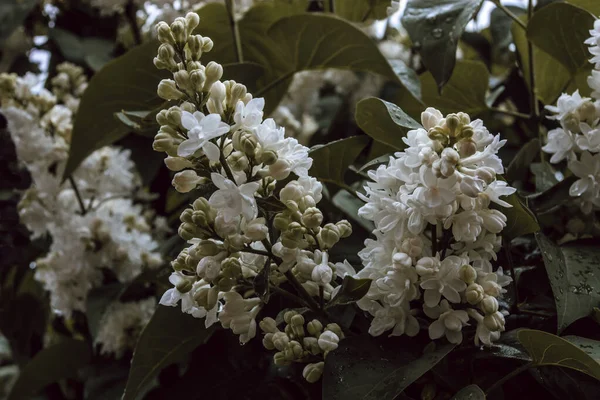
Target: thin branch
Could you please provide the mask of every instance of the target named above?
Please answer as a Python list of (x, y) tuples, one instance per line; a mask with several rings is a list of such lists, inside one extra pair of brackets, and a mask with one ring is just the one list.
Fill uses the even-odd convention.
[(491, 111), (496, 113), (503, 114), (517, 118), (526, 119), (528, 119), (527, 120), (531, 118), (531, 115), (514, 111), (509, 110), (505, 110), (497, 108), (491, 107), (490, 110)]
[(269, 257), (272, 257), (272, 253), (268, 252), (261, 250), (255, 249), (250, 247), (246, 247), (241, 250), (243, 252), (261, 255)]
[(294, 301), (305, 307), (310, 308), (306, 302), (301, 298), (291, 293), (272, 284), (270, 284), (269, 287), (272, 292), (275, 293), (282, 295), (282, 296)]
[(127, 2), (125, 9), (125, 15), (130, 26), (134, 39), (136, 46), (142, 43), (141, 33), (138, 25), (136, 16), (137, 8), (135, 5), (133, 0)]
[(87, 212), (86, 208), (80, 193), (76, 184), (72, 176), (69, 176), (68, 179), (73, 189), (80, 207), (81, 209), (81, 215), (85, 215)]
[(226, 0), (226, 6), (231, 29), (232, 30), (233, 38), (234, 43), (236, 52), (237, 62), (241, 63), (244, 62), (241, 39), (238, 24), (235, 17), (235, 1), (231, 0)]
[(527, 27), (522, 20), (521, 20), (505, 6), (503, 5), (502, 4), (500, 0), (491, 0), (498, 8), (502, 10), (505, 14), (519, 25), (522, 29), (526, 30), (528, 28)]

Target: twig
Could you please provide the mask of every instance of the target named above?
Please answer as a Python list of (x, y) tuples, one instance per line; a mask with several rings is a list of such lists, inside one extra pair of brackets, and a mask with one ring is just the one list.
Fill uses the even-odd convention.
[(269, 257), (273, 256), (272, 255), (271, 253), (261, 250), (255, 249), (250, 247), (246, 247), (241, 250), (243, 252), (261, 255)]
[(73, 189), (81, 209), (81, 215), (85, 215), (87, 212), (83, 200), (76, 184), (72, 176), (69, 176), (68, 179)]
[(229, 20), (231, 28), (233, 35), (233, 39), (236, 51), (237, 62), (241, 63), (244, 62), (241, 39), (238, 24), (235, 18), (235, 1), (231, 0), (226, 0), (226, 6)]
[(132, 31), (132, 32), (136, 46), (142, 43), (141, 34), (139, 28), (136, 15), (137, 9), (135, 5), (133, 0), (127, 2), (125, 9), (125, 15)]
[(269, 287), (272, 292), (282, 295), (282, 296), (294, 301), (305, 307), (309, 307), (307, 303), (301, 298), (291, 293), (272, 284), (270, 284)]
[(507, 7), (502, 4), (500, 0), (490, 0), (510, 18), (514, 21), (522, 28), (525, 30), (527, 29), (527, 26), (513, 13)]
[(523, 113), (513, 111), (509, 110), (504, 110), (497, 108), (492, 107), (491, 109), (490, 107), (490, 111), (497, 113), (503, 114), (518, 118), (526, 119), (530, 119), (531, 115)]

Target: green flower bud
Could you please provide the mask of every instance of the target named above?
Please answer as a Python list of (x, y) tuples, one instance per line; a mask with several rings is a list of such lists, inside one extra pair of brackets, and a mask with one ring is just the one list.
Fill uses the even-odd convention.
[(255, 135), (251, 132), (238, 130), (233, 134), (232, 138), (232, 142), (234, 149), (240, 151), (244, 153), (250, 157), (253, 157), (258, 143)]
[(268, 350), (274, 350), (275, 348), (272, 338), (273, 338), (273, 333), (267, 333), (263, 338), (262, 343), (264, 347)]
[(312, 229), (316, 228), (320, 226), (323, 220), (323, 215), (319, 209), (314, 207), (311, 207), (306, 209), (302, 216), (302, 223), (308, 228)]
[(486, 295), (481, 302), (480, 307), (483, 312), (487, 315), (496, 313), (498, 311), (499, 305), (497, 300), (495, 297), (489, 296)]
[(186, 20), (181, 17), (177, 17), (170, 27), (176, 44), (182, 46), (186, 43), (188, 35), (186, 24)]
[(208, 37), (203, 37), (202, 42), (203, 42), (202, 49), (203, 52), (209, 52), (212, 50), (213, 46), (213, 41)]
[(186, 168), (191, 168), (193, 165), (190, 161), (185, 158), (179, 157), (168, 157), (164, 159), (164, 162), (168, 169), (175, 172), (180, 171)]
[(330, 248), (334, 246), (338, 242), (340, 238), (340, 232), (339, 228), (335, 225), (331, 223), (327, 223), (321, 230), (318, 235), (322, 247), (326, 248)]
[(303, 340), (303, 345), (305, 349), (309, 351), (312, 355), (318, 355), (322, 353), (322, 351), (318, 344), (318, 339), (315, 337), (304, 337)]
[(340, 339), (344, 337), (342, 330), (338, 324), (334, 323), (331, 323), (327, 325), (325, 329), (334, 332)]
[(303, 376), (306, 380), (306, 381), (310, 383), (314, 383), (318, 381), (321, 377), (324, 369), (324, 362), (315, 363), (307, 364), (303, 370)]
[(226, 292), (230, 291), (237, 282), (233, 279), (228, 277), (220, 276), (218, 276), (215, 280), (214, 282), (215, 286), (219, 291)]
[(183, 239), (187, 241), (192, 239), (196, 237), (197, 231), (195, 225), (187, 223), (182, 223), (178, 229), (178, 235)]
[(290, 364), (290, 362), (285, 356), (284, 352), (282, 351), (275, 353), (273, 358), (274, 362), (275, 365), (280, 366), (285, 366)]
[(288, 345), (285, 350), (286, 358), (287, 358), (291, 361), (302, 359), (304, 355), (304, 350), (302, 346), (298, 341), (292, 340)]
[(190, 12), (186, 14), (185, 19), (187, 28), (189, 32), (191, 32), (199, 25), (200, 19), (200, 18), (197, 13), (194, 12)]
[(193, 89), (188, 71), (184, 70), (180, 70), (174, 73), (174, 80), (178, 87), (184, 90), (193, 90)]
[(272, 339), (274, 345), (277, 350), (281, 351), (285, 350), (285, 349), (288, 344), (290, 340), (287, 334), (283, 332), (275, 332)]
[(321, 334), (323, 327), (322, 323), (318, 320), (314, 319), (307, 324), (307, 329), (309, 334), (315, 337), (317, 337)]
[(280, 230), (281, 231), (286, 231), (291, 221), (290, 220), (289, 216), (285, 213), (277, 213), (275, 217), (273, 223), (276, 229)]
[(178, 89), (174, 80), (166, 79), (162, 79), (158, 86), (157, 94), (162, 98), (166, 100), (179, 100), (183, 98), (184, 94)]
[(207, 217), (205, 212), (201, 211), (193, 211), (191, 215), (192, 217), (192, 222), (196, 225), (201, 227), (205, 227), (209, 225)]
[[(202, 240), (194, 249), (196, 255), (201, 258), (209, 256), (214, 256), (218, 254), (218, 253), (222, 251), (222, 247), (213, 241), (209, 240)], [(196, 210), (194, 213), (198, 213)]]
[(271, 165), (275, 163), (278, 159), (278, 156), (276, 151), (271, 150), (267, 150), (265, 151), (261, 151), (259, 159), (259, 163), (260, 162), (266, 165)]
[[(186, 261), (188, 256), (188, 252), (187, 248), (184, 248), (178, 255), (176, 259), (171, 262), (171, 264), (172, 268), (176, 271), (181, 271), (185, 269), (187, 270), (188, 268)], [(194, 267), (192, 270), (196, 269)]]
[(260, 327), (263, 332), (273, 334), (279, 332), (279, 330), (277, 327), (276, 321), (272, 318), (268, 317), (265, 317), (259, 324)]
[(202, 92), (206, 80), (206, 76), (204, 72), (204, 71), (197, 69), (199, 70), (193, 70), (190, 74), (190, 79), (191, 85), (194, 91), (198, 92)]
[(304, 327), (304, 323), (305, 321), (303, 316), (299, 314), (292, 316), (290, 324), (294, 333), (295, 337), (299, 338), (303, 338), (305, 336)]
[(314, 199), (311, 195), (306, 195), (301, 198), (297, 201), (299, 209), (302, 211), (306, 210), (308, 208), (315, 207), (316, 203)]
[(174, 148), (174, 142), (173, 138), (169, 135), (163, 132), (159, 132), (155, 137), (153, 143), (153, 150), (161, 152), (166, 152)]
[(497, 311), (495, 313), (485, 316), (483, 321), (485, 325), (490, 331), (495, 332), (500, 331), (504, 331), (505, 327), (505, 320), (503, 314)]
[(175, 39), (172, 33), (171, 29), (167, 23), (163, 21), (162, 21), (157, 24), (157, 32), (159, 41), (164, 44), (173, 44), (175, 43)]
[(590, 125), (595, 119), (596, 121), (597, 115), (596, 108), (594, 105), (591, 101), (585, 101), (585, 102), (581, 104), (577, 110), (578, 113), (581, 120), (584, 121), (588, 122)]
[(193, 217), (193, 210), (189, 209), (185, 209), (180, 215), (180, 221), (183, 222), (187, 223), (194, 224)]
[(340, 234), (340, 238), (344, 238), (349, 237), (352, 233), (352, 226), (349, 221), (346, 220), (342, 220), (338, 222), (337, 221), (336, 226), (339, 230)]
[(470, 284), (474, 283), (477, 277), (477, 271), (470, 265), (466, 264), (466, 265), (461, 266), (459, 270), (459, 278), (465, 282), (465, 283)]
[(482, 286), (476, 283), (471, 283), (467, 288), (465, 294), (467, 302), (472, 305), (476, 305), (477, 304), (483, 300), (484, 294), (484, 290)]
[(448, 130), (451, 137), (455, 137), (457, 133), (457, 130), (460, 126), (461, 125), (459, 117), (455, 114), (448, 114), (445, 119)]
[(178, 291), (182, 293), (186, 293), (190, 291), (192, 289), (193, 283), (190, 279), (186, 279), (184, 278), (180, 280), (179, 281), (175, 286)]
[(205, 69), (206, 79), (203, 91), (207, 93), (215, 82), (220, 80), (223, 74), (223, 67), (219, 64), (211, 60), (207, 65)]
[(292, 318), (299, 313), (293, 310), (290, 310), (284, 313), (284, 320), (286, 324), (291, 324), (291, 322)]
[(156, 122), (160, 125), (168, 125), (169, 123), (168, 119), (167, 118), (167, 110), (162, 110), (157, 114), (156, 118)]
[(247, 168), (248, 168), (249, 163), (248, 159), (244, 153), (239, 151), (234, 151), (227, 159), (233, 171), (243, 171)]
[(241, 263), (239, 259), (234, 257), (229, 257), (225, 259), (221, 262), (222, 275), (236, 279), (242, 276)]
[(198, 176), (194, 170), (186, 170), (177, 173), (174, 177), (172, 183), (174, 187), (178, 192), (182, 193), (186, 193), (196, 188), (197, 185), (206, 182), (206, 178)]
[(202, 53), (202, 44), (203, 44), (201, 35), (189, 35), (187, 42), (189, 57), (194, 60), (200, 60)]

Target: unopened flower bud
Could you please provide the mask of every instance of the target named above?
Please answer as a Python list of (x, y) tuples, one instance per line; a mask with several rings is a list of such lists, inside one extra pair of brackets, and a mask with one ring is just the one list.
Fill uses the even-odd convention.
[(276, 151), (272, 150), (268, 150), (260, 152), (259, 162), (260, 162), (266, 165), (271, 165), (278, 161), (278, 155)]
[(496, 174), (494, 170), (490, 167), (478, 167), (475, 173), (475, 176), (479, 178), (488, 184), (492, 183), (496, 178)]
[(200, 92), (203, 90), (206, 79), (206, 77), (204, 71), (197, 69), (199, 70), (193, 70), (193, 71), (189, 73), (189, 77), (190, 85), (191, 89), (196, 92)]
[(471, 140), (461, 140), (457, 145), (457, 149), (461, 157), (465, 158), (470, 156), (476, 153), (477, 151), (477, 147), (475, 143)]
[(203, 44), (201, 35), (190, 35), (187, 40), (187, 47), (189, 51), (189, 55), (191, 59), (196, 61), (200, 59), (202, 54), (202, 44)]
[(273, 221), (274, 227), (279, 230), (282, 231), (286, 231), (291, 221), (290, 220), (289, 216), (285, 213), (277, 213)]
[(457, 130), (461, 124), (459, 118), (456, 114), (448, 114), (445, 119), (448, 130), (451, 137), (455, 137), (457, 134)]
[(412, 266), (412, 259), (408, 254), (401, 252), (397, 252), (393, 254), (392, 259), (393, 266), (397, 269), (408, 268)]
[(308, 336), (303, 338), (303, 345), (305, 349), (309, 351), (312, 355), (317, 355), (322, 353), (322, 351), (318, 344), (318, 340), (316, 337), (312, 337)]
[(166, 100), (178, 100), (183, 98), (184, 94), (178, 89), (174, 80), (166, 79), (162, 79), (158, 86), (157, 94), (162, 98)]
[(233, 146), (236, 150), (244, 152), (247, 155), (253, 157), (257, 144), (257, 140), (255, 136), (252, 132), (244, 131), (236, 131), (232, 138), (232, 142)]
[(174, 148), (174, 142), (173, 138), (169, 135), (163, 132), (159, 132), (155, 137), (153, 143), (153, 150), (161, 152), (167, 152)]
[(285, 350), (286, 356), (290, 361), (297, 360), (303, 358), (304, 354), (304, 350), (302, 346), (298, 341), (294, 340), (292, 340), (288, 345)]
[(276, 321), (272, 318), (268, 317), (265, 317), (259, 324), (260, 327), (262, 331), (266, 333), (270, 333), (274, 334), (275, 333), (280, 331), (277, 327)]
[(177, 276), (181, 279), (179, 279), (174, 286), (175, 286), (177, 290), (181, 293), (186, 293), (190, 291), (192, 289), (193, 283), (190, 279), (187, 279), (179, 275)]
[(308, 323), (307, 326), (307, 330), (309, 334), (315, 337), (317, 337), (321, 334), (323, 327), (322, 323), (318, 320), (314, 319)]
[(596, 108), (593, 102), (589, 101), (585, 101), (577, 109), (580, 119), (587, 122), (591, 125), (593, 121), (595, 121), (597, 117)]
[(498, 302), (496, 298), (491, 296), (485, 296), (481, 302), (480, 306), (482, 311), (487, 315), (488, 314), (492, 314), (498, 311), (499, 306)]
[(324, 367), (324, 362), (315, 363), (307, 364), (303, 370), (303, 376), (306, 380), (306, 381), (310, 383), (314, 383), (318, 381), (321, 377), (323, 373)]
[(199, 24), (200, 20), (200, 18), (197, 13), (193, 12), (190, 12), (186, 14), (185, 19), (188, 31), (190, 32), (194, 30)]
[(475, 280), (477, 277), (477, 273), (475, 269), (471, 266), (467, 264), (464, 265), (459, 268), (459, 276), (464, 282), (468, 284), (472, 284)]
[(247, 168), (248, 168), (249, 163), (248, 159), (244, 153), (239, 151), (234, 151), (227, 159), (233, 171), (243, 171)]
[(285, 366), (290, 364), (290, 361), (286, 359), (285, 355), (283, 351), (278, 351), (280, 352), (275, 353), (273, 358), (274, 362), (275, 365), (280, 366)]
[(334, 332), (338, 337), (339, 338), (343, 338), (344, 336), (342, 330), (338, 324), (334, 323), (331, 323), (326, 326), (325, 330), (328, 330)]
[(335, 350), (338, 346), (339, 341), (339, 337), (333, 332), (328, 330), (321, 333), (318, 339), (318, 344), (321, 349), (325, 352), (327, 351), (331, 351)]
[(297, 314), (292, 317), (290, 323), (291, 326), (295, 336), (298, 338), (303, 338), (305, 335), (304, 329), (304, 325), (305, 321), (303, 316), (301, 314)]
[(223, 67), (219, 64), (213, 61), (208, 63), (205, 69), (206, 79), (204, 87), (204, 92), (208, 92), (213, 84), (221, 79), (223, 72)]
[(340, 238), (345, 238), (349, 237), (352, 233), (352, 226), (349, 221), (345, 220), (341, 220), (336, 223), (336, 226), (339, 230), (340, 234)]
[(230, 95), (229, 100), (228, 98), (227, 105), (228, 107), (233, 109), (237, 103), (239, 101), (246, 96), (247, 90), (246, 86), (243, 86), (245, 85), (239, 83), (235, 83), (231, 88)]
[(290, 340), (287, 334), (283, 332), (276, 332), (274, 333), (273, 334), (273, 343), (276, 349), (280, 351), (284, 351)]
[(183, 90), (193, 90), (193, 88), (191, 84), (189, 73), (185, 70), (179, 70), (173, 74), (174, 78), (175, 81), (178, 87)]
[(562, 118), (561, 122), (567, 130), (571, 131), (572, 132), (578, 132), (579, 130), (580, 119), (576, 113), (571, 112), (569, 113), (568, 113)]
[(316, 228), (320, 226), (323, 220), (323, 215), (319, 209), (314, 207), (311, 207), (306, 209), (302, 216), (302, 223), (308, 228), (312, 229)]
[(299, 313), (293, 310), (290, 310), (284, 313), (284, 320), (286, 324), (291, 324), (291, 319), (296, 315)]
[(244, 233), (246, 237), (253, 241), (261, 241), (267, 238), (268, 232), (268, 228), (266, 225), (266, 219), (262, 217), (261, 218), (257, 218), (247, 223), (244, 229)]
[(496, 311), (495, 313), (485, 316), (483, 321), (485, 325), (489, 330), (493, 332), (500, 331), (504, 331), (505, 327), (505, 319), (502, 313)]
[(468, 303), (472, 305), (476, 305), (477, 304), (483, 300), (485, 294), (482, 286), (476, 283), (471, 283), (467, 288), (465, 292), (465, 296)]
[(186, 20), (181, 17), (175, 19), (175, 21), (171, 24), (170, 28), (176, 43), (181, 46), (185, 44), (187, 40), (188, 33), (186, 25)]
[(323, 227), (319, 233), (320, 240), (323, 247), (330, 248), (334, 246), (338, 242), (340, 238), (340, 231), (335, 224), (329, 223)]
[(181, 193), (186, 193), (196, 188), (196, 186), (206, 180), (206, 178), (199, 177), (194, 170), (184, 170), (186, 171), (178, 172), (174, 177), (172, 183), (176, 190)]
[(273, 338), (273, 333), (267, 333), (263, 338), (262, 343), (264, 347), (268, 350), (274, 350), (275, 348), (272, 338)]
[(157, 24), (157, 32), (159, 41), (164, 44), (173, 44), (175, 43), (175, 39), (171, 31), (171, 29), (167, 23), (163, 21), (162, 21)]
[(175, 172), (180, 171), (186, 168), (191, 168), (193, 165), (190, 161), (185, 158), (179, 157), (170, 157), (170, 156), (166, 158), (165, 157), (164, 162), (168, 169)]
[(179, 226), (178, 231), (178, 235), (183, 239), (187, 241), (192, 239), (196, 237), (196, 229), (194, 225), (188, 223), (184, 223)]

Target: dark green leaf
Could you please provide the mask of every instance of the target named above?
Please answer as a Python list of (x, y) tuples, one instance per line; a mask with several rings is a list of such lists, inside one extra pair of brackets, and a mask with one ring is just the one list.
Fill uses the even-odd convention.
[[(503, 51), (507, 51), (509, 46), (513, 41), (512, 39), (511, 28), (513, 21), (502, 9), (495, 7), (490, 14), (490, 29), (491, 39), (494, 50), (499, 52)], [(512, 6), (506, 6), (510, 11), (517, 16), (525, 14), (526, 10), (520, 7)]]
[(434, 79), (430, 73), (421, 74), (421, 83), (422, 99), (425, 104), (439, 109), (444, 114), (461, 111), (473, 116), (479, 114), (487, 110), (486, 93), (488, 89), (489, 77), (489, 72), (483, 63), (477, 61), (461, 60), (457, 62), (450, 79), (444, 87), (443, 94), (439, 94)]
[(527, 26), (527, 38), (539, 48), (552, 56), (562, 64), (573, 74), (583, 68), (588, 69), (589, 65), (588, 59), (590, 58), (588, 47), (584, 42), (590, 35), (589, 31), (594, 25), (594, 16), (584, 10), (566, 3), (556, 2), (544, 7), (534, 14)]
[(451, 400), (485, 400), (486, 398), (485, 394), (482, 389), (478, 386), (474, 384), (466, 386), (453, 396)]
[(405, 149), (406, 145), (402, 140), (406, 135), (409, 130), (421, 128), (421, 125), (405, 113), (402, 109), (395, 105), (386, 101), (373, 97), (359, 101), (357, 105), (355, 116), (357, 124), (365, 133), (377, 141), (399, 150)]
[(586, 10), (593, 14), (597, 16), (600, 15), (600, 3), (596, 0), (568, 0), (568, 4), (569, 3)]
[(13, 0), (13, 1), (2, 2), (0, 5), (0, 44), (3, 44), (4, 40), (10, 36), (16, 28), (20, 26), (30, 12), (38, 2), (38, 0), (25, 0), (17, 1)]
[(512, 182), (516, 180), (523, 180), (527, 175), (528, 170), (533, 161), (540, 153), (540, 144), (539, 139), (535, 138), (522, 146), (507, 168), (505, 175), (508, 181)]
[(388, 163), (390, 158), (390, 154), (386, 154), (375, 158), (370, 161), (366, 163), (358, 169), (358, 172), (363, 172), (361, 171), (370, 170), (372, 166), (373, 167), (383, 164)]
[(449, 353), (454, 349), (456, 345), (448, 343), (437, 347), (436, 349), (426, 353), (419, 358), (407, 364), (394, 369), (375, 385), (364, 397), (365, 400), (393, 400), (407, 388), (412, 383), (431, 369)]
[(158, 306), (157, 310), (148, 324), (142, 332), (135, 349), (123, 400), (132, 400), (141, 399), (152, 386), (154, 380), (162, 369), (168, 365), (182, 361), (198, 346), (205, 343), (214, 331), (214, 327), (206, 328), (204, 319), (198, 319), (182, 312), (179, 306), (173, 307)]
[(572, 242), (566, 245), (559, 246), (550, 241), (543, 233), (537, 233), (536, 238), (543, 255), (546, 271), (550, 281), (555, 300), (557, 313), (559, 333), (576, 320), (588, 316), (600, 302), (600, 247)]
[(536, 191), (540, 192), (545, 191), (549, 189), (558, 183), (555, 173), (551, 165), (547, 162), (542, 162), (540, 163), (533, 163), (530, 165), (530, 169), (533, 174), (535, 178), (535, 183)]
[(358, 301), (368, 292), (371, 284), (371, 279), (356, 279), (348, 275), (344, 277), (340, 291), (337, 294), (330, 302), (327, 306), (349, 304)]
[(431, 73), (440, 90), (449, 80), (452, 75), (456, 60), (456, 54), (458, 42), (467, 24), (479, 9), (484, 0), (408, 0), (401, 24), (406, 28), (415, 48), (419, 49), (423, 64)]
[(334, 9), (336, 14), (343, 18), (353, 22), (362, 22), (373, 19), (385, 19), (387, 16), (387, 9), (390, 5), (390, 1), (386, 0), (356, 0), (352, 1), (342, 0), (334, 0)]
[(532, 364), (535, 366), (558, 366), (573, 369), (579, 371), (596, 378), (600, 380), (600, 364), (577, 346), (569, 341), (555, 335), (542, 331), (526, 329), (519, 330), (518, 338), (528, 351), (532, 357)]
[(338, 140), (312, 149), (308, 152), (313, 161), (310, 171), (310, 175), (317, 178), (322, 182), (332, 183), (344, 188), (348, 187), (344, 181), (344, 176), (348, 168), (356, 159), (369, 142), (369, 137), (364, 136), (354, 136), (349, 138)]
[(84, 386), (84, 396), (85, 400), (119, 399), (123, 393), (127, 379), (128, 372), (128, 368), (122, 365), (115, 363), (111, 363), (104, 365), (96, 362), (90, 366)]
[(540, 227), (535, 216), (532, 212), (522, 201), (517, 193), (501, 198), (513, 207), (507, 208), (498, 206), (497, 208), (505, 214), (507, 218), (507, 226), (502, 231), (502, 235), (509, 240), (520, 236), (539, 231)]
[(562, 337), (578, 347), (586, 353), (593, 359), (598, 363), (600, 363), (600, 342), (595, 340), (590, 339), (578, 336), (570, 335)]
[(22, 369), (18, 378), (11, 390), (7, 400), (12, 400), (27, 399), (31, 398), (38, 392), (48, 385), (64, 378), (73, 378), (77, 377), (78, 371), (90, 362), (91, 356), (91, 350), (88, 343), (78, 340), (65, 338), (59, 343), (51, 346), (41, 351)]
[(421, 94), (421, 84), (418, 76), (415, 70), (407, 66), (403, 61), (399, 60), (390, 60), (390, 64), (398, 78), (402, 83), (409, 91), (415, 99), (420, 99), (422, 95)]
[(572, 198), (569, 193), (570, 187), (578, 178), (575, 176), (571, 176), (556, 184), (543, 192), (527, 197), (529, 207), (537, 214), (547, 213), (559, 207), (566, 202), (571, 200)]
[(69, 31), (58, 28), (54, 28), (49, 31), (49, 38), (55, 42), (65, 59), (71, 62), (81, 64), (86, 64), (96, 72), (112, 59), (111, 54), (114, 49), (114, 42), (98, 37), (79, 37)]

